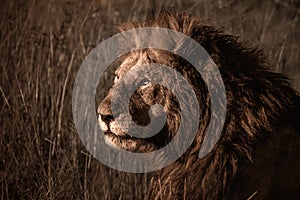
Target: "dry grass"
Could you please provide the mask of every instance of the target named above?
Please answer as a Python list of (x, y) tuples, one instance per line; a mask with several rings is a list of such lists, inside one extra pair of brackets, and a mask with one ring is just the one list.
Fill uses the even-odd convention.
[[(142, 21), (152, 11), (153, 1), (145, 0), (141, 6), (140, 1), (122, 0), (112, 3), (107, 0), (89, 1), (85, 3), (81, 1), (23, 1), (14, 0), (1, 2), (0, 11), (0, 56), (1, 60), (0, 97), (0, 199), (147, 199), (149, 177), (118, 172), (107, 168), (92, 158), (81, 144), (72, 120), (71, 105), (72, 85), (78, 69), (84, 58), (90, 50), (114, 32), (114, 25), (130, 20)], [(166, 0), (163, 6), (167, 8), (172, 7), (178, 7), (192, 14), (196, 14), (210, 19), (213, 24), (224, 26), (225, 32), (237, 35), (254, 45), (264, 46), (266, 54), (276, 70), (284, 73), (294, 78), (295, 87), (300, 88), (300, 64), (299, 27), (300, 5), (298, 1), (290, 0), (245, 1), (229, 0), (210, 1), (206, 0), (200, 1)], [(155, 3), (155, 10), (160, 7), (159, 3)]]

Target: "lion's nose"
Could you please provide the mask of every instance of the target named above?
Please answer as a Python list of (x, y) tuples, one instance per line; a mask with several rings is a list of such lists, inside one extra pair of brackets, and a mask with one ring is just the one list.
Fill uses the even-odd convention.
[(112, 120), (113, 122), (113, 116), (111, 115), (104, 115), (100, 114), (101, 118), (101, 120), (107, 124), (109, 124)]

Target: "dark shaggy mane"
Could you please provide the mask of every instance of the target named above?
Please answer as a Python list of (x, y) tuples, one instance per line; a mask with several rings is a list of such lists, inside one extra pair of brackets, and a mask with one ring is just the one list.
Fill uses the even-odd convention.
[[(172, 12), (162, 11), (158, 16), (143, 23), (128, 23), (119, 27), (120, 31), (141, 27), (159, 27), (168, 28), (183, 33), (192, 38), (201, 44), (211, 56), (219, 68), (226, 88), (227, 102), (227, 112), (225, 125), (222, 134), (221, 138), (211, 153), (200, 161), (197, 156), (200, 148), (207, 124), (202, 123), (192, 149), (175, 163), (160, 171), (157, 175), (158, 179), (152, 183), (155, 189), (152, 194), (156, 199), (172, 197), (176, 194), (178, 198), (186, 197), (188, 199), (225, 199), (229, 197), (232, 192), (236, 178), (240, 174), (242, 166), (255, 162), (256, 147), (268, 140), (270, 137), (274, 137), (279, 134), (278, 130), (284, 127), (284, 123), (295, 123), (290, 120), (291, 112), (295, 116), (299, 116), (299, 97), (291, 87), (289, 79), (283, 75), (277, 73), (271, 72), (269, 64), (266, 62), (262, 51), (255, 48), (248, 47), (249, 45), (242, 43), (238, 37), (225, 34), (220, 30), (212, 28), (207, 22), (197, 17), (192, 17), (184, 13), (177, 14)], [(201, 86), (194, 85), (196, 88)]]

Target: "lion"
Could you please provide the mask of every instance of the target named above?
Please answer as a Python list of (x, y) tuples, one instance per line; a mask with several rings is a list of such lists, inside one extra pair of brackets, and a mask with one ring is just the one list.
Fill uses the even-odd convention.
[[(262, 51), (240, 41), (239, 37), (226, 34), (210, 25), (199, 17), (191, 16), (185, 13), (175, 13), (163, 10), (159, 15), (142, 23), (127, 23), (119, 27), (120, 32), (141, 27), (162, 27), (180, 32), (192, 38), (203, 46), (216, 64), (222, 77), (226, 91), (227, 109), (225, 123), (218, 141), (210, 153), (203, 158), (198, 158), (198, 154), (205, 135), (210, 118), (210, 96), (206, 85), (201, 76), (191, 64), (179, 56), (163, 50), (153, 49), (145, 49), (133, 51), (120, 58), (121, 64), (114, 73), (115, 77), (114, 84), (129, 70), (137, 66), (152, 63), (158, 63), (166, 65), (182, 74), (189, 82), (193, 88), (200, 106), (200, 116), (197, 134), (191, 146), (178, 160), (166, 167), (151, 174), (151, 194), (153, 199), (296, 199), (300, 199), (300, 141), (299, 137), (300, 131), (300, 96), (292, 87), (288, 78), (282, 74), (273, 72)], [(130, 98), (129, 109), (133, 121), (140, 126), (145, 126), (150, 123), (149, 108), (155, 104), (161, 104), (168, 115), (165, 125), (156, 135), (146, 138), (132, 137), (118, 127), (111, 110), (111, 101), (114, 85), (98, 107), (99, 123), (104, 133), (107, 144), (122, 150), (141, 153), (155, 151), (167, 145), (177, 133), (180, 122), (180, 114), (182, 110), (175, 95), (164, 86), (145, 80)], [(192, 107), (189, 112), (194, 112)]]

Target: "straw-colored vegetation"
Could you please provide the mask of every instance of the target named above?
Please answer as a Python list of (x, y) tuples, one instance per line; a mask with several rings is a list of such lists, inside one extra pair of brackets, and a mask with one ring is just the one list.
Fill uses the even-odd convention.
[[(90, 156), (81, 143), (74, 127), (71, 108), (72, 86), (78, 69), (85, 56), (99, 43), (115, 32), (115, 25), (128, 21), (142, 21), (152, 12), (156, 13), (160, 5), (155, 3), (153, 10), (153, 0), (140, 1), (124, 0), (111, 2), (107, 0), (89, 1), (27, 1), (14, 0), (1, 2), (0, 11), (0, 75), (0, 199), (146, 199), (149, 192), (148, 183), (150, 178), (143, 175), (128, 174), (109, 169)], [(264, 51), (275, 70), (286, 74), (292, 78), (296, 88), (300, 89), (300, 59), (299, 30), (300, 5), (298, 1), (288, 0), (247, 1), (227, 0), (212, 1), (206, 0), (201, 1), (191, 0), (166, 0), (163, 6), (167, 8), (173, 7), (209, 19), (211, 23), (219, 27), (224, 27), (225, 32), (239, 36), (253, 46), (264, 47)], [(102, 82), (102, 86), (110, 79), (107, 73)], [(100, 87), (98, 103), (103, 95)]]

